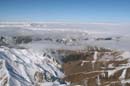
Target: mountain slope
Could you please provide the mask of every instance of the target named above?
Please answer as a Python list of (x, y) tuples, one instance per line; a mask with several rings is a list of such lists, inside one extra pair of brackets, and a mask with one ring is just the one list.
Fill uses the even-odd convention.
[(87, 49), (86, 51), (82, 51), (78, 52), (76, 51), (68, 54), (64, 59), (65, 63), (64, 63), (63, 67), (65, 71), (64, 71), (66, 75), (64, 79), (68, 81), (72, 82), (72, 84), (79, 84), (85, 86), (130, 86), (130, 52), (122, 51), (118, 51), (109, 49), (95, 48), (91, 47), (91, 49)]
[(60, 68), (59, 68), (57, 63), (54, 58), (48, 55), (42, 51), (38, 50), (28, 49), (17, 49), (4, 47), (0, 47), (0, 81), (0, 86), (52, 86), (53, 84), (57, 84), (59, 86), (61, 84), (65, 84), (65, 82), (60, 78), (63, 78), (64, 74), (60, 71)]

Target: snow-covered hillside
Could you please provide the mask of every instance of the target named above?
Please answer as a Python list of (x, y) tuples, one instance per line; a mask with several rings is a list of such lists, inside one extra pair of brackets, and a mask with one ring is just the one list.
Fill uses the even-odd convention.
[(55, 58), (49, 55), (43, 51), (30, 49), (17, 49), (4, 47), (0, 47), (0, 86), (54, 86), (52, 85), (57, 86), (63, 85), (67, 84), (61, 79), (64, 77), (63, 71), (61, 71), (61, 65), (56, 62)]

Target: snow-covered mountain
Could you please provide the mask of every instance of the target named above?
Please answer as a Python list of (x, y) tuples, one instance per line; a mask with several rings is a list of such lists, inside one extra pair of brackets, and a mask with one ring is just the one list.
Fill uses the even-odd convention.
[(61, 65), (56, 62), (55, 58), (49, 55), (43, 51), (30, 49), (17, 49), (5, 47), (0, 47), (0, 81), (0, 86), (51, 86), (53, 85), (60, 86), (60, 84), (61, 84), (65, 85), (66, 84), (62, 79), (64, 76), (63, 71), (61, 71)]
[(130, 45), (129, 47), (130, 41), (129, 29), (129, 24), (122, 24), (124, 25), (116, 24), (102, 23), (84, 24), (62, 23), (29, 23), (25, 22), (21, 23), (15, 22), (12, 23), (8, 22), (1, 22), (0, 25), (0, 86), (65, 86), (69, 85), (76, 86), (74, 85), (95, 86), (129, 86), (129, 75), (130, 69), (129, 71), (130, 65), (129, 67), (130, 61)]

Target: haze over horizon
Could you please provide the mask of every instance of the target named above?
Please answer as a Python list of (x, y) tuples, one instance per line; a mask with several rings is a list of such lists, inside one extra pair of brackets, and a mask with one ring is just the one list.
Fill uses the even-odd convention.
[(130, 2), (129, 0), (90, 0), (1, 0), (0, 3), (0, 21), (31, 21), (44, 22), (48, 22), (52, 21), (57, 22), (123, 22), (130, 22), (130, 10), (129, 12), (130, 4), (129, 6)]

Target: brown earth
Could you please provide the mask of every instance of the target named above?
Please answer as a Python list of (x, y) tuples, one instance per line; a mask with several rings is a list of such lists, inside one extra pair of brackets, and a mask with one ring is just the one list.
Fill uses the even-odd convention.
[[(99, 49), (97, 50), (91, 49), (84, 51), (69, 51), (66, 56), (63, 60), (64, 62), (63, 67), (66, 77), (63, 79), (72, 83), (72, 85), (71, 86), (79, 85), (84, 86), (123, 86), (121, 82), (120, 77), (122, 74), (124, 69), (123, 68), (115, 72), (114, 75), (110, 76), (108, 76), (108, 71), (110, 70), (114, 70), (118, 67), (120, 67), (128, 63), (128, 59), (118, 60), (118, 56), (120, 59), (121, 52), (109, 50), (107, 49)], [(125, 77), (126, 80), (130, 79), (130, 69), (128, 66)], [(105, 55), (109, 56), (114, 59), (111, 60), (101, 60)], [(98, 59), (93, 63), (94, 58), (93, 57), (96, 50), (98, 53), (97, 55)], [(125, 83), (125, 86), (130, 86), (130, 83)], [(83, 61), (84, 61), (83, 65), (81, 65)], [(108, 65), (112, 65), (112, 67), (110, 66)], [(64, 52), (66, 51), (61, 51)]]

